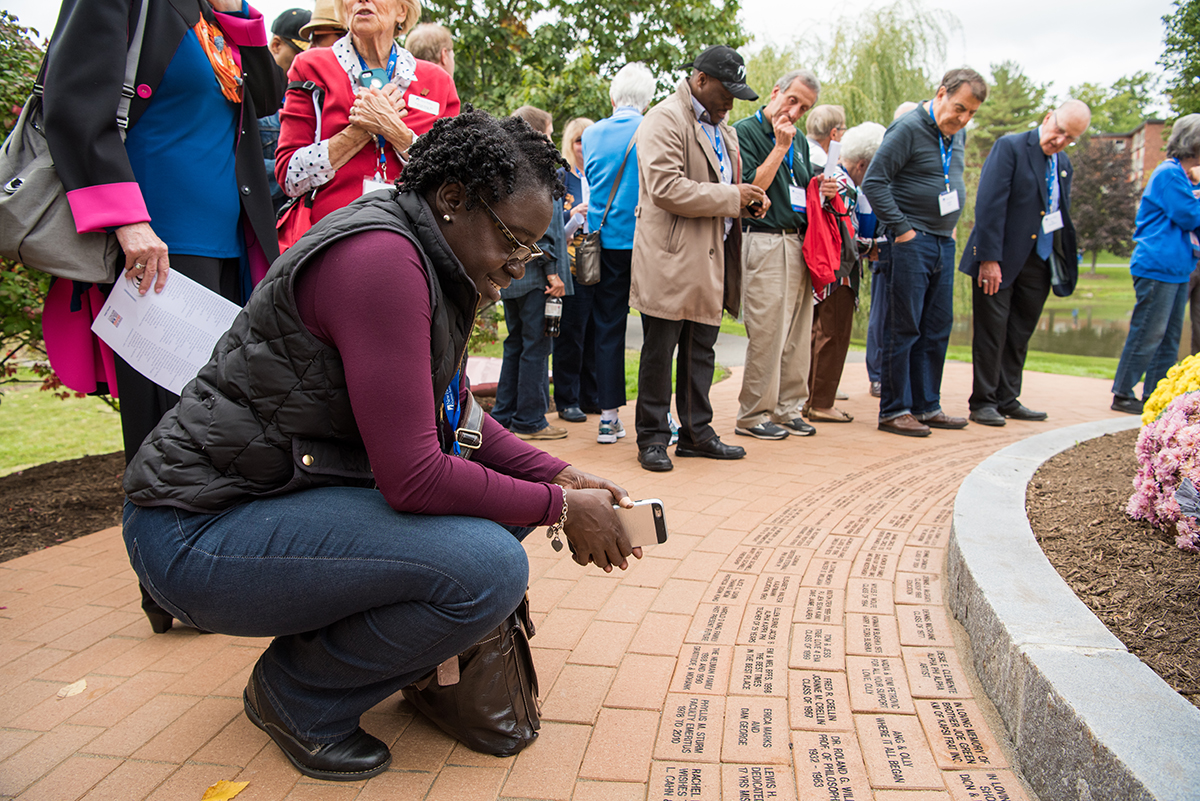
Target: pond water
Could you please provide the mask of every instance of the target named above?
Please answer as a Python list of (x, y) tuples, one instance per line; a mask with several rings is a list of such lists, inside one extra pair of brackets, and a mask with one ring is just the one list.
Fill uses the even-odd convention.
[[(1069, 311), (1049, 309), (1043, 312), (1029, 345), (1031, 350), (1074, 355), (1110, 357), (1116, 358), (1120, 356), (1129, 327), (1129, 319), (1127, 315), (1121, 319), (1106, 319), (1095, 315), (1092, 307), (1080, 306)], [(950, 344), (967, 345), (971, 344), (972, 316), (968, 314), (956, 314)]]

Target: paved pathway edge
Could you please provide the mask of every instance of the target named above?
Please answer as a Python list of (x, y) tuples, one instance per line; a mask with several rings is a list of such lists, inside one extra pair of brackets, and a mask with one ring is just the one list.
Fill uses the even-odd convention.
[(1126, 649), (1075, 595), (1046, 559), (1032, 533), (1025, 510), (1026, 485), (1042, 462), (1082, 441), (1138, 426), (1138, 418), (1099, 421), (1067, 427), (1029, 438), (997, 452), (968, 475), (956, 496), (947, 566), (948, 604), (969, 634), (976, 673), (1008, 729), (1024, 776), (1041, 799), (1089, 801), (1102, 798), (1179, 800), (1200, 798), (1200, 765), (1184, 744), (1200, 742), (1200, 712)]

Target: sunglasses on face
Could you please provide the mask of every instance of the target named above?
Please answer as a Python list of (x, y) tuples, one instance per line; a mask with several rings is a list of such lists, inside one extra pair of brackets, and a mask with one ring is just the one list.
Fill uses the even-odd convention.
[(512, 251), (506, 259), (506, 263), (516, 263), (523, 264), (533, 259), (544, 255), (543, 251), (535, 244), (527, 245), (521, 243), (484, 200), (480, 198), (481, 203), (491, 217), (496, 227), (513, 247)]

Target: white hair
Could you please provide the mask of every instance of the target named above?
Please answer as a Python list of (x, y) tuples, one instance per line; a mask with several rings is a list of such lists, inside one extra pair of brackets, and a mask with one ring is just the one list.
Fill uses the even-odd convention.
[(874, 122), (865, 122), (846, 131), (843, 135), (841, 141), (841, 162), (848, 167), (861, 162), (869, 162), (875, 154), (883, 138), (885, 131), (884, 126)]
[(644, 112), (648, 107), (655, 91), (655, 80), (650, 70), (642, 62), (632, 62), (627, 64), (618, 71), (611, 82), (609, 95), (612, 101), (617, 107), (632, 106)]

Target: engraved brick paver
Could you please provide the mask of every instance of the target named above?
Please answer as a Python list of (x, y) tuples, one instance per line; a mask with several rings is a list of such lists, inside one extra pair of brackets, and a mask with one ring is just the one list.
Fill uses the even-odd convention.
[[(367, 782), (332, 784), (301, 777), (241, 711), (241, 688), (268, 640), (205, 635), (181, 627), (155, 636), (139, 612), (136, 585), (118, 529), (99, 532), (0, 565), (0, 797), (137, 801), (197, 798), (217, 779), (248, 781), (247, 801), (387, 801), (550, 799), (557, 801), (738, 800), (962, 801), (989, 798), (1034, 801), (1011, 766), (1003, 731), (985, 717), (988, 701), (971, 693), (970, 654), (957, 650), (945, 605), (944, 564), (957, 485), (974, 466), (1004, 446), (1054, 427), (1110, 417), (1107, 381), (1030, 373), (1025, 376), (1024, 397), (1050, 413), (1049, 423), (1012, 422), (1001, 430), (975, 426), (914, 440), (879, 433), (862, 363), (850, 363), (842, 382), (853, 398), (838, 404), (858, 418), (850, 426), (821, 426), (816, 437), (770, 442), (737, 437), (749, 456), (734, 462), (679, 458), (670, 474), (650, 474), (637, 467), (634, 437), (606, 446), (594, 443), (594, 424), (568, 425), (570, 437), (543, 446), (555, 454), (624, 485), (634, 497), (662, 498), (672, 538), (622, 574), (582, 569), (538, 533), (526, 539), (543, 723), (540, 739), (519, 756), (502, 759), (475, 753), (455, 742), (396, 697), (364, 714), (363, 727), (392, 745), (392, 769)], [(732, 377), (712, 389), (717, 432), (730, 442), (742, 370), (734, 368)], [(947, 363), (942, 403), (950, 413), (965, 414), (971, 365)], [(86, 678), (86, 692), (59, 701), (59, 688)]]

